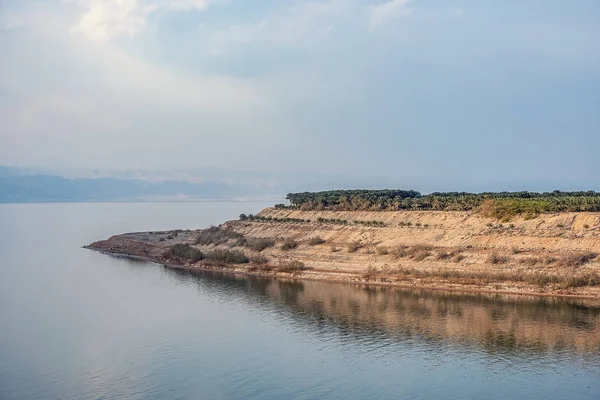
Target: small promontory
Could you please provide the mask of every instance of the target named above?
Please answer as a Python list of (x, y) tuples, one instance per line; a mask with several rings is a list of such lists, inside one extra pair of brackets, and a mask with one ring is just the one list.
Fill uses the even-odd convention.
[(329, 191), (331, 192), (288, 194), (291, 205), (268, 208), (255, 215), (240, 215), (239, 220), (226, 222), (219, 226), (200, 230), (180, 230), (161, 232), (127, 233), (94, 243), (86, 247), (109, 253), (138, 257), (176, 268), (223, 271), (298, 279), (312, 279), (439, 289), (600, 298), (600, 195), (594, 192), (508, 193), (493, 194), (439, 193), (425, 196), (413, 191)]

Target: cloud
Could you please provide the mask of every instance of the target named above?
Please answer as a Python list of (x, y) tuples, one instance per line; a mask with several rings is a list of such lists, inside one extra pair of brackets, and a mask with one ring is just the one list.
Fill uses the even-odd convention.
[(354, 0), (327, 0), (323, 1), (294, 2), (288, 6), (270, 11), (265, 14), (256, 22), (248, 22), (240, 24), (233, 24), (224, 28), (218, 28), (207, 34), (212, 54), (222, 54), (231, 46), (252, 43), (256, 45), (277, 46), (292, 48), (309, 48), (313, 50), (324, 42), (338, 26), (342, 25), (352, 18), (358, 16), (358, 11), (364, 12)]
[(185, 11), (202, 10), (210, 5), (210, 0), (164, 0), (160, 1), (142, 0), (83, 0), (78, 2), (85, 6), (87, 10), (72, 28), (72, 32), (81, 34), (93, 40), (104, 41), (121, 36), (134, 36), (142, 32), (146, 26), (148, 17), (155, 12), (179, 10)]
[(218, 53), (222, 51), (224, 46), (234, 43), (250, 43), (257, 39), (262, 33), (266, 31), (267, 25), (267, 20), (263, 20), (256, 24), (249, 23), (241, 24), (234, 24), (225, 29), (220, 30), (215, 32), (210, 35), (210, 39), (213, 52)]
[(160, 6), (168, 9), (189, 11), (192, 10), (202, 10), (209, 6), (211, 2), (210, 0), (163, 0), (162, 2), (158, 2)]
[(19, 15), (3, 14), (1, 9), (0, 12), (0, 32), (8, 32), (20, 29), (26, 26), (25, 20)]
[(393, 19), (409, 14), (414, 10), (407, 5), (412, 2), (410, 0), (392, 0), (385, 3), (383, 3), (374, 7), (371, 13), (371, 22), (372, 26), (375, 26), (383, 24)]

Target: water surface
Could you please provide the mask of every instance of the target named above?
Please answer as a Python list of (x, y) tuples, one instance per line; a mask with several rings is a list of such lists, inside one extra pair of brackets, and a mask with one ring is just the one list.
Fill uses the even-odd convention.
[(207, 273), (193, 275), (166, 269), (158, 265), (105, 255), (79, 248), (84, 244), (121, 232), (204, 227), (234, 218), (241, 212), (255, 213), (268, 204), (254, 203), (92, 203), (62, 204), (0, 205), (0, 399), (197, 399), (364, 398), (459, 399), (599, 399), (600, 387), (600, 308), (597, 303), (568, 300), (413, 291), (353, 285), (277, 280)]

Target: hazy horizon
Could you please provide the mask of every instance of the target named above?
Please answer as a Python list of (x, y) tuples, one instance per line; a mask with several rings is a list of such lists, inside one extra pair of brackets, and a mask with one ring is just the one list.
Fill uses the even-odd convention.
[(246, 3), (226, 0), (72, 0), (64, 1), (0, 0), (0, 119), (0, 165), (56, 170), (173, 171), (207, 169), (287, 175), (300, 182), (313, 181), (357, 187), (369, 185), (421, 190), (507, 190), (600, 189), (598, 149), (600, 145), (600, 23), (600, 3), (591, 0), (502, 2), (401, 0), (377, 1), (336, 0)]

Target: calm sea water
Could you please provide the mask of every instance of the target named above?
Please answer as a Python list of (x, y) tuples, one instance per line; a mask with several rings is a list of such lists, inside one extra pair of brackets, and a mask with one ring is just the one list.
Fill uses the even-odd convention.
[(82, 249), (83, 245), (119, 232), (204, 227), (262, 209), (266, 203), (114, 203), (110, 204), (60, 204), (0, 205), (0, 399), (435, 399), (600, 399), (600, 305), (578, 301), (414, 291), (312, 282), (298, 282), (204, 273), (197, 275), (171, 271), (154, 264), (113, 257)]

